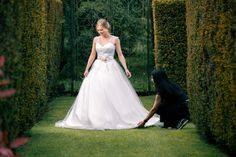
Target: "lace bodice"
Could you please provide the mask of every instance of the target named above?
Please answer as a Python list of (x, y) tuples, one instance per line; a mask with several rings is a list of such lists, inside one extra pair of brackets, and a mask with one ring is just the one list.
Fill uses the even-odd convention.
[(112, 36), (109, 40), (108, 42), (103, 45), (102, 45), (100, 41), (100, 37), (95, 37), (96, 47), (97, 56), (98, 58), (101, 57), (112, 57), (113, 59), (115, 52), (115, 40), (119, 37)]

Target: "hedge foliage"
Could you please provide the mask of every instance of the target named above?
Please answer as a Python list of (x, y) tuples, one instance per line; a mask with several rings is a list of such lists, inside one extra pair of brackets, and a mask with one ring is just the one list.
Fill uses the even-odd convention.
[[(21, 31), (19, 31), (20, 25), (20, 18), (21, 12), (19, 6), (20, 2), (15, 0), (15, 1), (6, 0), (0, 2), (0, 39), (1, 40), (0, 47), (0, 55), (4, 55), (6, 58), (6, 62), (3, 70), (5, 75), (4, 74), (4, 79), (10, 79), (11, 83), (8, 87), (12, 87), (16, 88), (21, 82), (20, 75), (21, 77), (21, 71), (22, 67), (20, 61), (21, 55), (19, 51), (20, 45)], [(0, 99), (0, 130), (4, 130), (7, 129), (10, 133), (10, 140), (14, 136), (18, 134), (19, 128), (16, 122), (16, 118), (17, 100), (17, 93), (14, 97), (5, 99)]]
[(58, 84), (57, 82), (58, 82), (59, 69), (61, 57), (60, 55), (62, 50), (62, 25), (63, 11), (62, 2), (61, 2), (57, 0), (47, 0), (46, 11), (47, 11), (47, 15), (46, 19), (47, 21), (46, 25), (47, 45), (47, 95), (50, 96), (54, 96), (57, 92), (56, 88)]
[(154, 33), (154, 51), (156, 67), (165, 69), (170, 79), (174, 81), (179, 84), (182, 88), (186, 89), (186, 68), (187, 46), (186, 27), (185, 20), (186, 22), (185, 15), (185, 0), (152, 0), (153, 23)]
[(24, 21), (22, 31), (23, 32), (22, 37), (21, 53), (22, 53), (22, 61), (23, 66), (22, 81), (20, 85), (20, 91), (18, 103), (19, 107), (18, 108), (18, 120), (20, 127), (22, 130), (30, 128), (38, 118), (41, 115), (39, 115), (45, 107), (47, 98), (46, 97), (46, 62), (47, 64), (46, 57), (46, 30), (46, 17), (45, 0), (33, 1), (25, 1), (24, 6), (22, 10), (25, 13), (29, 13), (31, 14), (23, 14), (22, 21)]
[(186, 17), (187, 21), (188, 48), (187, 69), (187, 84), (190, 101), (190, 110), (192, 119), (199, 129), (205, 134), (226, 146), (232, 151), (236, 151), (236, 45), (236, 1), (231, 0), (226, 3), (223, 1), (199, 0), (198, 1), (192, 0), (186, 1), (187, 13)]
[(1, 46), (0, 53), (5, 55), (7, 58), (7, 64), (4, 70), (6, 75), (11, 81), (14, 88), (16, 88), (17, 93), (11, 99), (1, 100), (0, 109), (1, 107), (0, 113), (1, 129), (7, 129), (13, 137), (31, 128), (35, 123), (40, 118), (47, 108), (46, 103), (55, 84), (58, 73), (61, 39), (61, 33), (63, 13), (62, 10), (63, 6), (61, 0), (23, 0), (21, 1), (13, 0), (6, 1), (1, 4), (0, 13), (2, 23), (0, 29), (5, 31), (0, 36), (0, 38), (6, 40)]

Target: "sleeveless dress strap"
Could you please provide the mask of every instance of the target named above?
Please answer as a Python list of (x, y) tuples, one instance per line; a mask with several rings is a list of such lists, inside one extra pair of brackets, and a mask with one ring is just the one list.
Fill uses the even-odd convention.
[(114, 45), (116, 41), (118, 39), (119, 39), (117, 36), (112, 36), (110, 40), (110, 43), (111, 41)]
[(97, 36), (95, 37), (94, 38), (94, 42), (97, 43), (99, 42), (99, 37)]

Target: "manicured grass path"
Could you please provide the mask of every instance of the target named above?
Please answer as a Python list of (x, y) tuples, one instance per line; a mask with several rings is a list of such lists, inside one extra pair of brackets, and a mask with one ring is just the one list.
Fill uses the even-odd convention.
[[(55, 128), (54, 123), (64, 117), (75, 98), (73, 97), (59, 97), (50, 103), (50, 107), (49, 112), (47, 112), (42, 120), (32, 128), (30, 132), (32, 136), (28, 144), (20, 148), (17, 152), (20, 157), (225, 157), (227, 156), (214, 146), (206, 143), (206, 141), (199, 136), (195, 127), (192, 123), (188, 124), (183, 130), (173, 130), (154, 127), (143, 129), (117, 130), (97, 131), (93, 131), (69, 129)], [(147, 96), (145, 97), (140, 98), (148, 110), (152, 105), (154, 96)]]

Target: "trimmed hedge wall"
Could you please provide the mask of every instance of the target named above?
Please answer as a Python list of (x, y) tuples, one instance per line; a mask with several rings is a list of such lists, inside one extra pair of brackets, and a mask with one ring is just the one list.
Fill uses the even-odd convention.
[(156, 67), (165, 69), (170, 79), (179, 84), (182, 88), (186, 89), (186, 68), (187, 46), (186, 27), (185, 20), (186, 22), (185, 15), (185, 0), (152, 0), (153, 23), (154, 33), (154, 51)]
[(23, 5), (24, 6), (22, 10), (24, 14), (22, 18), (23, 25), (22, 30), (23, 34), (22, 35), (22, 46), (21, 44), (22, 62), (21, 60), (23, 66), (22, 79), (19, 90), (18, 110), (18, 121), (20, 126), (20, 130), (24, 131), (26, 129), (30, 129), (39, 117), (45, 108), (47, 99), (46, 94), (46, 67), (47, 63), (46, 56), (46, 44), (47, 40), (46, 35), (46, 17), (45, 0), (41, 0), (31, 1), (24, 0)]
[[(0, 38), (1, 42), (0, 51), (0, 55), (4, 55), (6, 58), (6, 62), (3, 70), (5, 79), (8, 79), (12, 82), (6, 87), (11, 88), (16, 88), (20, 84), (21, 78), (20, 80), (22, 67), (20, 61), (21, 55), (19, 51), (21, 34), (20, 27), (20, 19), (21, 15), (20, 6), (20, 2), (16, 0), (6, 0), (0, 2)], [(17, 93), (11, 98), (0, 99), (0, 130), (8, 130), (10, 135), (10, 139), (14, 138), (19, 132), (19, 128), (16, 122), (16, 118), (17, 100)]]
[(1, 46), (1, 50), (7, 58), (7, 64), (5, 67), (4, 71), (6, 75), (11, 81), (13, 86), (17, 92), (14, 97), (3, 100), (1, 100), (0, 109), (0, 129), (9, 131), (11, 138), (31, 128), (37, 120), (39, 120), (47, 108), (47, 104), (48, 98), (51, 94), (55, 85), (58, 73), (60, 51), (61, 49), (61, 33), (63, 13), (63, 6), (61, 0), (24, 0), (20, 1), (14, 0), (8, 1), (6, 0), (0, 8), (1, 21), (4, 21), (0, 28), (4, 33), (0, 35), (0, 38), (7, 39)]
[(62, 2), (61, 2), (57, 0), (47, 0), (46, 11), (47, 11), (47, 15), (46, 19), (47, 21), (46, 25), (47, 45), (47, 95), (51, 97), (56, 95), (57, 93), (56, 86), (58, 85), (58, 81), (59, 69), (61, 57), (60, 55), (62, 50), (62, 25), (63, 11)]
[(236, 45), (236, 1), (231, 0), (226, 3), (223, 1), (201, 0), (197, 1), (193, 0), (186, 1), (187, 13), (187, 31), (188, 37), (187, 80), (187, 84), (190, 101), (190, 110), (192, 119), (199, 129), (205, 134), (226, 146), (232, 151), (236, 151)]

